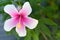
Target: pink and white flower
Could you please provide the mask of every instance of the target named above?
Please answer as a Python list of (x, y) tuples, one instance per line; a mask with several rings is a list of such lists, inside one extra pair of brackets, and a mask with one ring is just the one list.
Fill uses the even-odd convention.
[(22, 37), (26, 36), (26, 28), (24, 27), (28, 27), (29, 29), (33, 29), (37, 26), (38, 22), (39, 21), (30, 17), (28, 17), (28, 14), (29, 16), (32, 11), (32, 9), (29, 3), (30, 2), (25, 2), (21, 9), (18, 11), (14, 5), (7, 5), (4, 7), (4, 11), (10, 15), (11, 17), (11, 18), (5, 21), (4, 28), (5, 31), (11, 31), (11, 28), (12, 30), (15, 26), (16, 27), (16, 31), (20, 37)]

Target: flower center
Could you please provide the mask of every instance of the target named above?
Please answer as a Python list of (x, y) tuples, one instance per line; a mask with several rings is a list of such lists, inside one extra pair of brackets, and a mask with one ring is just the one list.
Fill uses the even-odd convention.
[[(21, 14), (22, 15), (18, 15), (19, 20), (20, 22), (23, 18), (23, 15)], [(17, 28), (20, 28), (21, 26), (21, 24), (19, 22), (17, 25)]]

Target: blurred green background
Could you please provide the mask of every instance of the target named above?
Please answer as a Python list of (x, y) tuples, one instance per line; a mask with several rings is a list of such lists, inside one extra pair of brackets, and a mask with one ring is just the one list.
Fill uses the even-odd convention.
[[(60, 0), (0, 0), (0, 14), (2, 14), (3, 18), (2, 16), (2, 20), (3, 22), (9, 18), (11, 17), (9, 15), (5, 13), (3, 9), (5, 5), (9, 4), (13, 4), (17, 6), (19, 5), (23, 5), (25, 1), (26, 3), (26, 1), (30, 2), (33, 12), (32, 10), (31, 16), (30, 14), (29, 16), (38, 20), (39, 22), (36, 28), (32, 30), (31, 30), (27, 28), (26, 27), (27, 31), (27, 36), (22, 39), (27, 40), (60, 40)], [(8, 35), (13, 34), (16, 36), (17, 40), (20, 40), (20, 36), (19, 38), (17, 34), (15, 31), (15, 29), (14, 29), (10, 32), (6, 32)]]

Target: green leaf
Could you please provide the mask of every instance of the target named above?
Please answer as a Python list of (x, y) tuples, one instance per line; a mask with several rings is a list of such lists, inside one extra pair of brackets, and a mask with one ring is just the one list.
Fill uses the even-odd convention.
[(3, 11), (4, 6), (0, 6), (0, 14), (1, 14), (5, 13)]
[(56, 35), (56, 39), (59, 40), (60, 40), (60, 30), (58, 31), (57, 31)]
[(53, 21), (51, 19), (45, 18), (43, 19), (46, 25), (47, 24), (53, 26), (57, 26), (57, 24)]
[(27, 34), (25, 38), (23, 39), (26, 40), (31, 40), (31, 32), (28, 28), (27, 30)]
[(7, 4), (11, 4), (12, 2), (12, 0), (7, 1), (9, 0), (0, 0), (0, 6), (3, 6)]
[(33, 40), (39, 40), (39, 36), (35, 33), (37, 32), (32, 31), (32, 36)]
[(60, 39), (60, 31), (57, 32), (57, 37), (59, 37)]
[(42, 24), (40, 24), (40, 29), (43, 33), (44, 31), (44, 34), (50, 37), (51, 37), (51, 33), (49, 29), (46, 25)]
[(4, 21), (8, 19), (9, 18), (11, 17), (7, 14), (5, 13), (3, 13), (2, 16), (3, 16), (2, 20)]
[(52, 32), (55, 33), (57, 31), (58, 27), (58, 26), (55, 22), (50, 19), (46, 18), (44, 18), (40, 20), (46, 25), (50, 25), (46, 27), (50, 27), (49, 26), (53, 29), (50, 29), (54, 31)]

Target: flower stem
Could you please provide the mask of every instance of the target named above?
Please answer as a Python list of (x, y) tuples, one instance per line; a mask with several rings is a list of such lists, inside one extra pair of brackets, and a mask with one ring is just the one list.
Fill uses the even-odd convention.
[(41, 31), (40, 31), (45, 40), (49, 40), (48, 39), (45, 34)]

